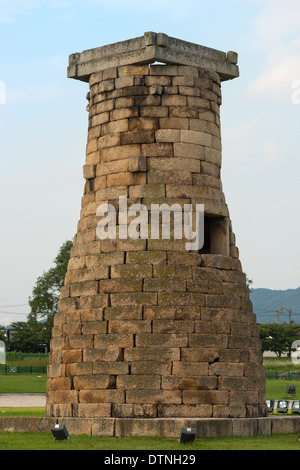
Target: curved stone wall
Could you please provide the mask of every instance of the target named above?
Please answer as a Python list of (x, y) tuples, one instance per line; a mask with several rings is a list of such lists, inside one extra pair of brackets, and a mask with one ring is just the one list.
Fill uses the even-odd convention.
[[(86, 161), (83, 170), (86, 181), (79, 223), (52, 333), (47, 395), (47, 415), (57, 417), (257, 417), (266, 415), (264, 374), (260, 341), (245, 276), (242, 269), (220, 177), (221, 161), (220, 109), (221, 99), (220, 80), (217, 73), (195, 67), (176, 65), (133, 65), (108, 69), (90, 76), (88, 99), (89, 123)], [(152, 206), (164, 204), (177, 207), (178, 214), (188, 204), (192, 205), (195, 215), (195, 205), (204, 205), (204, 246), (200, 249), (186, 250), (186, 240), (174, 237), (178, 221), (174, 212), (171, 218), (171, 237), (151, 238)], [(135, 238), (124, 235), (135, 216), (120, 211), (121, 199), (128, 207), (140, 203), (146, 212), (148, 236)], [(115, 238), (99, 239), (100, 206), (109, 203), (117, 222)]]

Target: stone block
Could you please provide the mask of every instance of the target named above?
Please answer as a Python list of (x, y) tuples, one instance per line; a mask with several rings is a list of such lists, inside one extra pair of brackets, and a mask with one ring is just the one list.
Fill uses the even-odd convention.
[(118, 347), (112, 346), (107, 346), (109, 347), (100, 348), (94, 349), (96, 348), (88, 348), (84, 349), (83, 356), (85, 362), (94, 362), (99, 361), (108, 362), (119, 361), (123, 361), (123, 355), (124, 357), (123, 349)]
[(147, 184), (143, 185), (139, 185), (130, 187), (129, 192), (129, 196), (132, 197), (142, 198), (147, 197), (161, 197), (165, 196), (165, 185), (161, 184)]
[(178, 320), (171, 322), (168, 320), (153, 320), (153, 331), (155, 334), (164, 333), (181, 333), (179, 332), (186, 333), (193, 333), (194, 331), (194, 322), (190, 321), (191, 322)]
[[(139, 106), (141, 111), (144, 107), (150, 106), (160, 108), (161, 102), (161, 97), (152, 93), (146, 96), (136, 96), (135, 99), (135, 105)], [(151, 93), (151, 88), (148, 88), (148, 92), (150, 91)]]
[(208, 404), (189, 405), (177, 404), (179, 405), (160, 404), (158, 407), (158, 418), (172, 418), (176, 417), (181, 418), (191, 418), (212, 417), (212, 406)]
[(151, 322), (147, 320), (109, 320), (108, 325), (108, 333), (129, 333), (133, 334), (140, 333), (150, 333), (151, 331)]
[(132, 361), (131, 364), (131, 374), (133, 375), (137, 374), (138, 375), (170, 375), (171, 373), (172, 362), (159, 362), (158, 361), (154, 363), (151, 361)]
[(94, 347), (97, 348), (101, 348), (111, 346), (119, 347), (120, 348), (133, 347), (133, 334), (123, 333), (125, 334), (116, 333), (113, 333), (109, 334), (96, 334), (94, 338)]
[(181, 361), (184, 362), (201, 362), (210, 363), (219, 359), (220, 355), (217, 345), (215, 348), (214, 346), (209, 348), (208, 346), (204, 348), (200, 347), (200, 348), (190, 346), (189, 348), (182, 348), (181, 351)]
[(133, 118), (129, 119), (129, 131), (148, 130), (153, 130), (158, 128), (158, 122), (157, 118), (149, 117), (135, 117), (137, 118)]
[(129, 76), (134, 75), (148, 75), (149, 71), (148, 66), (147, 64), (143, 65), (129, 65), (118, 67), (118, 71), (119, 77)]
[(127, 306), (149, 305), (157, 305), (157, 294), (152, 292), (144, 292), (140, 293), (138, 292), (130, 293), (132, 292), (127, 292), (123, 294), (115, 293), (111, 295), (111, 306), (124, 306), (129, 305)]
[(115, 79), (115, 87), (118, 88), (122, 88), (132, 86), (134, 86), (134, 76), (130, 75), (125, 75)]
[(98, 292), (98, 282), (96, 281), (86, 281), (82, 282), (78, 282), (74, 284), (72, 284), (71, 289), (71, 297), (77, 297), (87, 295), (96, 295)]
[[(144, 172), (148, 169), (147, 168), (146, 158), (140, 155), (139, 156), (135, 156), (130, 158), (129, 161), (128, 170), (133, 173), (140, 172)], [(144, 184), (146, 180), (146, 177), (145, 180), (144, 180), (136, 184)]]
[[(130, 118), (138, 117), (138, 107), (136, 106), (130, 106), (132, 107), (127, 107), (123, 108), (117, 107), (112, 111), (110, 113), (110, 121), (123, 120), (127, 120), (127, 126), (124, 122), (124, 127), (127, 127), (125, 130), (128, 130), (128, 124)], [(110, 127), (105, 127), (106, 129), (110, 129)], [(105, 125), (108, 126), (108, 124)]]
[[(164, 251), (153, 251), (149, 252), (145, 251), (146, 252), (128, 252), (126, 256), (126, 266), (127, 264), (146, 265), (157, 265), (162, 263), (166, 263), (166, 252)], [(147, 276), (142, 276), (145, 277), (149, 277)]]
[(56, 378), (52, 378), (49, 383), (49, 389), (50, 391), (63, 390), (71, 390), (71, 379), (68, 377), (54, 377)]
[(136, 347), (165, 347), (169, 348), (180, 347), (188, 347), (188, 335), (180, 333), (176, 334), (168, 334), (170, 333), (164, 334), (157, 333), (155, 334), (136, 334)]
[(103, 404), (93, 403), (79, 403), (78, 406), (78, 416), (83, 418), (110, 417), (111, 415), (111, 404), (109, 403), (101, 403)]
[(117, 375), (122, 374), (122, 375), (130, 373), (129, 372), (129, 363), (127, 362), (119, 361), (121, 362), (111, 361), (100, 361), (98, 362), (94, 362), (93, 365), (93, 374), (107, 375)]
[(113, 416), (119, 418), (155, 418), (157, 415), (157, 409), (156, 405), (144, 404), (146, 405), (123, 404), (116, 403), (113, 407)]
[(158, 305), (182, 305), (201, 306), (205, 306), (205, 296), (201, 294), (184, 292), (178, 293), (174, 292), (170, 293), (165, 293), (163, 292), (158, 294)]
[(195, 159), (204, 160), (205, 156), (204, 150), (203, 146), (191, 143), (174, 143), (174, 157), (182, 157), (190, 159)]
[[(203, 362), (199, 363), (200, 362), (173, 362), (172, 373), (175, 376), (181, 376), (185, 377), (194, 376), (206, 376), (208, 375), (209, 365), (207, 361), (207, 363)], [(169, 374), (164, 374), (167, 375)]]
[(104, 316), (106, 320), (133, 320), (142, 319), (142, 306), (124, 306), (120, 307), (106, 307), (105, 310)]
[(124, 132), (128, 131), (128, 119), (120, 119), (118, 120), (112, 121), (108, 123), (103, 124), (101, 127), (101, 136), (104, 136), (108, 134), (115, 134), (119, 132)]
[(207, 147), (212, 147), (212, 137), (211, 135), (204, 132), (195, 131), (191, 130), (181, 130), (180, 133), (180, 138), (181, 142), (199, 145)]
[(92, 420), (92, 426), (91, 435), (95, 436), (104, 437), (114, 437), (115, 431), (115, 420), (112, 418), (102, 418), (98, 420)]
[[(154, 132), (151, 130), (137, 130), (133, 131), (130, 131), (122, 133), (121, 138), (121, 145), (133, 144), (142, 143), (140, 144), (146, 143), (150, 143), (155, 141), (154, 136)], [(114, 144), (117, 145), (119, 144)]]
[(80, 349), (75, 349), (73, 350), (63, 350), (62, 353), (62, 359), (63, 363), (78, 363), (82, 361), (82, 350)]
[[(148, 105), (150, 106), (142, 106), (140, 109), (140, 115), (141, 117), (164, 118), (168, 117), (169, 111), (169, 110), (168, 106), (154, 106)], [(182, 117), (180, 116), (174, 116), (177, 117)]]
[(123, 391), (119, 390), (112, 389), (104, 390), (86, 390), (84, 389), (79, 391), (79, 399), (80, 403), (115, 403), (113, 402), (124, 403), (125, 401), (125, 395)]
[(96, 166), (91, 164), (89, 165), (84, 165), (83, 170), (83, 175), (85, 179), (91, 179), (95, 177), (96, 170)]
[[(98, 139), (98, 149), (101, 150), (110, 147), (115, 147), (120, 145), (120, 132), (114, 132), (116, 133), (107, 134), (103, 136)], [(127, 142), (130, 143), (132, 142)]]
[(129, 278), (128, 279), (124, 278), (118, 279), (101, 280), (99, 284), (99, 292), (105, 293), (124, 292), (142, 292), (142, 280), (140, 280)]
[(106, 333), (107, 325), (106, 321), (87, 321), (83, 324), (82, 329), (82, 333), (83, 335), (90, 334), (97, 334)]
[[(193, 103), (191, 106), (184, 106), (186, 107), (178, 106), (173, 106), (169, 108), (169, 117), (174, 118), (180, 118), (197, 119), (199, 116), (199, 111), (197, 107), (193, 107)], [(190, 98), (194, 99), (194, 97), (187, 97), (187, 101)], [(160, 117), (164, 117), (166, 116), (162, 116)]]
[(220, 348), (224, 348), (224, 349), (228, 347), (228, 339), (227, 335), (213, 334), (207, 334), (193, 333), (195, 334), (190, 334), (189, 339), (189, 344), (191, 348), (214, 348), (212, 347)]
[[(77, 363), (73, 363), (67, 364), (66, 368), (67, 374), (65, 374), (69, 376), (82, 375), (91, 375), (93, 371), (92, 370), (93, 368), (92, 363), (86, 363), (81, 362)], [(57, 401), (57, 403), (62, 403), (66, 400), (61, 401), (63, 402)]]
[(142, 155), (143, 155), (147, 157), (172, 157), (173, 155), (173, 146), (171, 143), (161, 142), (155, 142), (157, 143), (143, 144), (142, 147)]
[(161, 388), (164, 390), (216, 390), (217, 386), (217, 377), (211, 377), (205, 376), (201, 377), (198, 373), (197, 376), (191, 376), (187, 377), (183, 376), (166, 376), (162, 377), (162, 384)]
[(174, 279), (168, 279), (159, 278), (155, 279), (145, 279), (143, 289), (145, 292), (149, 291), (160, 292), (164, 291), (165, 292), (173, 291), (174, 292), (185, 292), (186, 290), (186, 283), (184, 280)]
[(201, 93), (200, 94), (200, 89), (197, 87), (192, 86), (180, 85), (179, 88), (179, 94), (185, 95), (188, 96), (193, 96), (200, 97)]
[(154, 306), (150, 307), (144, 307), (144, 319), (155, 320), (167, 320), (171, 321), (180, 320), (194, 320), (200, 318), (200, 307), (192, 306), (166, 306), (168, 307), (160, 306)]
[(155, 131), (155, 136), (156, 142), (172, 142), (170, 143), (176, 142), (180, 142), (180, 131), (177, 129), (161, 129)]
[(178, 158), (174, 157), (170, 159), (169, 157), (147, 157), (148, 170), (153, 171), (153, 170), (164, 171), (184, 171), (189, 173), (200, 173), (200, 162), (198, 159), (194, 159)]
[(172, 84), (172, 78), (166, 75), (158, 76), (160, 75), (150, 75), (146, 77), (145, 76), (145, 81), (146, 85), (150, 87), (150, 86), (154, 85), (169, 86)]
[(78, 403), (78, 392), (75, 390), (58, 390), (54, 392), (54, 403), (60, 404), (61, 403), (67, 403), (71, 404)]
[(214, 363), (216, 364), (211, 364), (209, 368), (209, 375), (213, 375), (231, 377), (243, 377), (244, 373), (244, 368), (245, 368), (244, 364), (240, 364), (234, 363), (235, 364), (218, 363)]
[(93, 343), (93, 337), (90, 333), (90, 335), (78, 335), (68, 336), (67, 339), (67, 348), (72, 349), (82, 349), (92, 347)]
[(126, 389), (126, 397), (129, 390), (144, 390), (142, 391), (151, 390), (160, 390), (160, 376), (158, 375), (118, 375), (116, 382), (116, 389)]
[(225, 405), (229, 403), (229, 395), (228, 391), (210, 390), (183, 390), (183, 404), (208, 404), (212, 405), (219, 404), (225, 404)]
[(180, 361), (180, 348), (176, 347), (177, 348), (153, 347), (141, 347), (139, 348), (129, 348), (125, 349), (124, 354), (124, 361), (152, 361), (154, 362), (159, 361), (163, 362), (174, 361)]
[(171, 403), (177, 404), (181, 403), (181, 391), (165, 390), (152, 390), (148, 389), (146, 390), (128, 390), (126, 393), (126, 399), (127, 403), (143, 403), (156, 404), (160, 403), (173, 404)]

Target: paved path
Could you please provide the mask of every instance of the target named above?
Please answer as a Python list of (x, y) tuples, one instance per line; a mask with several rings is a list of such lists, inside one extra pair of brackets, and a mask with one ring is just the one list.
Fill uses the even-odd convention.
[(3, 407), (38, 407), (45, 406), (46, 402), (46, 398), (45, 394), (0, 394), (0, 408)]

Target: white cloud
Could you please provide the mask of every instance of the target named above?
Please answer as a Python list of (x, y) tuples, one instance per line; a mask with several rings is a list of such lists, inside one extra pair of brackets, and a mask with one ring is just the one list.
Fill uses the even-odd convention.
[(300, 78), (300, 42), (299, 35), (300, 13), (300, 4), (299, 0), (287, 0), (283, 3), (282, 0), (264, 0), (264, 6), (255, 24), (256, 41), (256, 47), (265, 54), (265, 64), (260, 75), (250, 83), (249, 88), (251, 95), (270, 97), (278, 101), (290, 102), (292, 94), (291, 88), (293, 83)]
[(26, 14), (31, 10), (39, 6), (45, 0), (0, 0), (0, 23), (8, 23), (14, 21), (18, 16)]
[(273, 165), (279, 163), (281, 160), (281, 154), (278, 143), (273, 140), (268, 140), (263, 143), (263, 147), (262, 152), (263, 158), (266, 164), (271, 164)]
[(19, 17), (30, 14), (32, 12), (43, 6), (47, 6), (55, 8), (59, 7), (63, 7), (63, 8), (72, 6), (72, 0), (0, 0), (0, 23), (10, 23), (16, 21)]
[(249, 87), (250, 94), (261, 95), (269, 95), (277, 100), (285, 100), (283, 101), (291, 100), (292, 96), (292, 87), (294, 82), (300, 79), (300, 63), (299, 59), (300, 53), (300, 49), (297, 53), (292, 53), (276, 63), (272, 65), (268, 62), (262, 75), (252, 82)]
[(256, 25), (256, 29), (259, 36), (264, 43), (276, 43), (280, 40), (293, 36), (299, 32), (300, 14), (300, 5), (299, 0), (285, 0), (284, 2), (281, 0), (265, 0), (262, 2), (264, 6), (258, 19)]

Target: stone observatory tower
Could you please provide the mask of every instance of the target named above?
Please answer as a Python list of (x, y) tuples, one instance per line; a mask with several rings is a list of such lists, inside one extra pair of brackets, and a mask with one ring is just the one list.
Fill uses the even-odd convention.
[[(80, 218), (52, 332), (47, 391), (47, 417), (175, 418), (180, 417), (242, 418), (266, 416), (265, 383), (260, 341), (245, 276), (242, 269), (220, 177), (221, 161), (220, 109), (221, 99), (221, 82), (238, 77), (237, 53), (226, 53), (176, 39), (160, 33), (147, 32), (141, 37), (70, 55), (68, 77), (89, 83), (88, 102), (89, 121), (85, 163), (83, 169), (85, 184)], [(194, 221), (193, 230), (186, 230), (186, 219)]]

